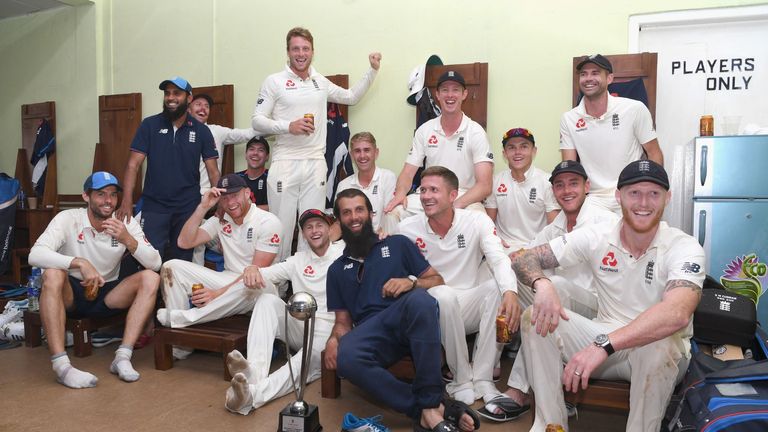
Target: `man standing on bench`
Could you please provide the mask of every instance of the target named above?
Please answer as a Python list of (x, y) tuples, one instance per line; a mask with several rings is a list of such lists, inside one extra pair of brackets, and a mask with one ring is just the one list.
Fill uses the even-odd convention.
[[(373, 230), (371, 202), (361, 190), (347, 189), (337, 194), (333, 212), (339, 220), (346, 247), (342, 256), (330, 266), (327, 281), (328, 309), (335, 311), (335, 322), (332, 333), (326, 344), (325, 365), (328, 369), (338, 369), (338, 373), (392, 408), (411, 417), (416, 431), (429, 430), (448, 432), (460, 430), (469, 431), (479, 428), (479, 418), (466, 404), (443, 398), (443, 388), (440, 370), (441, 356), (440, 329), (437, 301), (424, 290), (442, 284), (444, 279), (429, 264), (408, 238), (396, 234), (380, 240)], [(401, 382), (386, 369), (407, 355), (413, 358), (415, 377), (412, 383)]]
[[(293, 388), (289, 365), (285, 365), (269, 375), (274, 339), (278, 338), (289, 344), (290, 350), (298, 350), (302, 347), (304, 322), (291, 317), (288, 322), (288, 335), (286, 335), (284, 321), (286, 303), (276, 295), (264, 293), (256, 300), (249, 327), (247, 361), (237, 349), (228, 355), (228, 368), (233, 377), (231, 388), (227, 390), (225, 406), (228, 410), (245, 415), (272, 400), (289, 393)], [(331, 218), (318, 209), (308, 209), (299, 217), (299, 224), (303, 235), (309, 246), (309, 250), (299, 251), (284, 261), (260, 270), (261, 279), (257, 283), (260, 288), (291, 281), (293, 292), (308, 292), (316, 299), (318, 306), (314, 328), (314, 344), (309, 366), (308, 381), (314, 381), (320, 377), (321, 353), (334, 325), (334, 315), (327, 310), (326, 293), (326, 277), (329, 267), (342, 253), (344, 246), (342, 242), (332, 244), (330, 240)], [(300, 371), (302, 351), (298, 351), (291, 359), (294, 371)]]
[[(218, 272), (184, 260), (172, 260), (164, 264), (161, 273), (163, 280), (163, 297), (167, 308), (158, 309), (157, 318), (165, 327), (180, 328), (207, 322), (237, 314), (246, 314), (252, 311), (256, 298), (261, 292), (257, 283), (260, 279), (258, 269), (271, 265), (279, 248), (282, 225), (275, 215), (260, 209), (250, 201), (250, 191), (242, 177), (236, 174), (228, 174), (220, 179), (216, 188), (211, 188), (204, 194), (200, 203), (182, 228), (178, 241), (180, 249), (192, 248), (216, 239), (220, 242), (224, 260), (224, 272)], [(172, 353), (176, 359), (186, 358), (192, 351), (175, 346)], [(217, 205), (223, 214), (221, 218), (214, 216), (202, 222), (209, 209)], [(192, 284), (202, 284), (203, 288), (192, 293)]]
[[(70, 388), (95, 387), (98, 377), (73, 367), (66, 353), (64, 343), (66, 316), (81, 318), (90, 317), (107, 317), (128, 310), (123, 337), (109, 370), (127, 382), (137, 381), (140, 376), (131, 363), (133, 347), (152, 312), (160, 279), (156, 272), (161, 266), (160, 255), (147, 240), (137, 220), (133, 219), (127, 223), (113, 217), (121, 188), (116, 177), (106, 172), (96, 172), (86, 179), (82, 196), (88, 207), (61, 211), (51, 222), (32, 248), (29, 257), (29, 264), (44, 269), (40, 305), (40, 312), (55, 373), (59, 382)], [(119, 281), (120, 263), (126, 249), (145, 269)]]

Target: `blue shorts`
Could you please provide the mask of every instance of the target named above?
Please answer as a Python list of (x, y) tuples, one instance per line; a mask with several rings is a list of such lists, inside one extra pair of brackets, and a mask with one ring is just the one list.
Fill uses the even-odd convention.
[(69, 282), (71, 286), (73, 294), (73, 304), (67, 311), (68, 318), (87, 318), (91, 317), (96, 318), (113, 316), (121, 313), (124, 309), (112, 309), (107, 306), (104, 301), (107, 294), (121, 282), (120, 279), (106, 283), (99, 289), (96, 300), (90, 301), (85, 298), (85, 289), (80, 280), (69, 275)]

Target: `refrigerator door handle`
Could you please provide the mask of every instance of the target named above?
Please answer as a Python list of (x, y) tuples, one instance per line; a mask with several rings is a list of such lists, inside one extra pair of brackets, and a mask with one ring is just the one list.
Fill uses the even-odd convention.
[(708, 163), (707, 165), (708, 145), (701, 145), (700, 172), (701, 184), (702, 186), (705, 184), (707, 175), (707, 169)]
[(698, 233), (698, 241), (702, 247), (705, 242), (706, 224), (706, 219), (707, 217), (706, 210), (699, 210)]

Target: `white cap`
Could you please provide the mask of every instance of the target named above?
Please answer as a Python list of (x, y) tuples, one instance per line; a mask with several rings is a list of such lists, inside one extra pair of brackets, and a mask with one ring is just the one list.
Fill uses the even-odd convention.
[(431, 55), (425, 64), (415, 67), (410, 74), (408, 84), (409, 95), (406, 100), (410, 105), (416, 105), (417, 100), (416, 95), (424, 88), (426, 71), (426, 66), (431, 65), (443, 65), (443, 63), (439, 56), (435, 55)]

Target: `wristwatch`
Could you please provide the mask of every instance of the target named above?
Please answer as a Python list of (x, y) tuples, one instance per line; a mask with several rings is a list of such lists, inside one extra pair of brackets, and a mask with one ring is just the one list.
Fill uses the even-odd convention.
[(593, 343), (597, 346), (605, 350), (609, 356), (615, 352), (615, 351), (607, 335), (605, 334), (600, 334), (596, 336), (596, 337)]
[(409, 275), (408, 278), (408, 279), (412, 281), (412, 285), (411, 289), (412, 289), (416, 288), (418, 278), (417, 277), (413, 275)]

